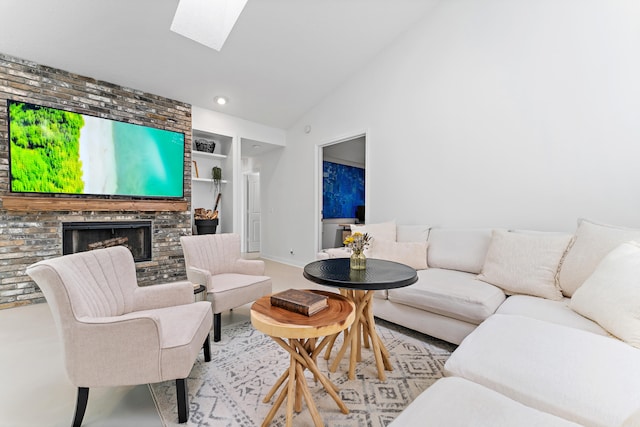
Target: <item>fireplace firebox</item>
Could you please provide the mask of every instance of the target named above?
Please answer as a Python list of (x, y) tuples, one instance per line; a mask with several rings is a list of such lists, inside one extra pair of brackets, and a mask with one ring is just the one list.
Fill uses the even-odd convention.
[(114, 221), (112, 222), (68, 222), (62, 224), (63, 255), (119, 245), (125, 246), (131, 251), (136, 262), (147, 261), (151, 260), (151, 221)]

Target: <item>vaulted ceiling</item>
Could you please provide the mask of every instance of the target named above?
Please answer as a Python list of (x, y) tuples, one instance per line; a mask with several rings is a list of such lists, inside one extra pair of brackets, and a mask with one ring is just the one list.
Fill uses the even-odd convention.
[[(268, 125), (285, 129), (356, 72), (366, 66), (375, 56), (437, 4), (439, 0), (249, 0), (221, 51), (211, 49), (169, 30), (179, 0), (4, 0), (0, 6), (0, 52), (94, 78), (156, 94)], [(214, 96), (227, 96), (230, 102), (223, 107), (214, 104)]]

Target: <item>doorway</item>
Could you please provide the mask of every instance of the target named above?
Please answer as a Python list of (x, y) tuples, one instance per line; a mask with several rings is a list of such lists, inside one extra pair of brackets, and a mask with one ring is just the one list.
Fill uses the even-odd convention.
[(247, 244), (247, 252), (260, 252), (260, 235), (261, 217), (260, 194), (260, 173), (250, 173), (245, 175), (246, 179), (246, 193), (247, 197), (246, 204), (247, 209), (246, 216)]
[(241, 242), (241, 252), (245, 253), (250, 252), (256, 254), (261, 251), (261, 202), (262, 186), (270, 180), (272, 175), (271, 169), (277, 158), (277, 152), (282, 151), (285, 146), (246, 138), (240, 138), (240, 157), (237, 180), (240, 184), (234, 187), (238, 189), (238, 208), (236, 212), (236, 216)]
[(367, 185), (366, 154), (366, 135), (365, 133), (338, 140), (319, 146), (318, 201), (319, 205), (318, 250), (341, 246), (345, 232), (349, 232), (349, 225), (355, 223), (365, 223)]

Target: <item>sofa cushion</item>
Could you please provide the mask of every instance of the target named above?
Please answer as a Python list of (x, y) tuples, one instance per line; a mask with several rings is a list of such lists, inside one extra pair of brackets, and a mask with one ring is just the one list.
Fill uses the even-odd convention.
[(537, 427), (541, 426), (550, 427), (572, 426), (579, 427), (577, 424), (526, 406), (492, 390), (459, 377), (446, 377), (437, 381), (422, 393), (388, 426), (393, 427), (420, 426), (463, 426), (486, 427)]
[(630, 242), (621, 245), (612, 251), (601, 261), (596, 269), (576, 291), (571, 299), (570, 308), (586, 317), (595, 321), (612, 334), (635, 347), (640, 347), (640, 243)]
[(593, 272), (601, 260), (611, 251), (621, 244), (631, 240), (640, 241), (640, 230), (601, 224), (582, 219), (579, 223), (573, 242), (562, 261), (558, 276), (560, 288), (566, 296), (571, 296)]
[(427, 269), (427, 248), (428, 244), (426, 241), (420, 242), (403, 242), (381, 241), (375, 239), (371, 242), (367, 256), (369, 257), (392, 261), (407, 265), (417, 270)]
[(473, 331), (452, 354), (445, 365), (445, 374), (462, 377), (494, 390), (526, 405), (584, 425), (593, 426), (620, 426), (640, 409), (640, 350), (613, 338), (605, 337), (588, 332), (526, 317), (496, 314), (490, 317)]
[(362, 225), (351, 224), (350, 228), (352, 232), (359, 232), (363, 234), (367, 233), (369, 235), (374, 239), (381, 241), (396, 241), (396, 224), (395, 220), (383, 223), (366, 224)]
[(491, 239), (491, 229), (434, 228), (429, 231), (429, 242), (428, 263), (429, 267), (439, 268), (462, 271), (477, 274), (481, 271), (489, 244)]
[(445, 316), (432, 312), (402, 304), (395, 303), (389, 300), (377, 299), (373, 306), (375, 316), (405, 327), (457, 345), (461, 343), (465, 337), (469, 334), (477, 327), (477, 323), (472, 323)]
[(396, 241), (401, 242), (423, 242), (428, 240), (429, 233), (430, 227), (427, 225), (402, 225), (398, 224), (396, 227)]
[(555, 280), (557, 270), (561, 259), (571, 239), (570, 235), (551, 235), (535, 233), (517, 233), (500, 230), (494, 230), (481, 274), (477, 278), (495, 285), (505, 290), (506, 294), (523, 294), (558, 300), (562, 299), (562, 294)]
[(507, 298), (505, 302), (496, 310), (496, 314), (519, 315), (588, 331), (594, 333), (605, 336), (610, 335), (602, 327), (595, 322), (577, 313), (569, 308), (569, 298), (557, 301), (537, 297), (522, 295), (514, 295)]
[(429, 268), (431, 269), (418, 271), (419, 280), (412, 285), (402, 288), (388, 290), (388, 299), (392, 302), (409, 306), (467, 322), (478, 324), (492, 314), (505, 299), (503, 291), (492, 285), (476, 280), (473, 274), (452, 270)]

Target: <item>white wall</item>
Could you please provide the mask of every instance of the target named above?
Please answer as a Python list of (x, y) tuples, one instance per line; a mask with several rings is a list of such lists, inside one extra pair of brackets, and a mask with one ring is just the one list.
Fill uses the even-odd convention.
[(283, 130), (218, 112), (195, 106), (192, 106), (192, 128), (212, 132), (232, 134), (245, 139), (250, 139), (276, 145), (286, 146), (285, 130)]
[[(579, 216), (620, 225), (640, 227), (640, 28), (640, 2), (631, 0), (445, 0), (365, 68), (317, 106), (287, 132), (287, 148), (274, 155), (269, 186), (263, 194), (269, 206), (263, 227), (270, 235), (263, 240), (263, 253), (268, 257), (301, 265), (313, 259), (316, 249), (316, 145), (367, 132), (368, 220), (374, 222), (395, 218), (399, 223), (423, 223), (447, 226), (492, 226), (573, 231)], [(309, 135), (302, 132), (305, 125), (312, 126)]]

